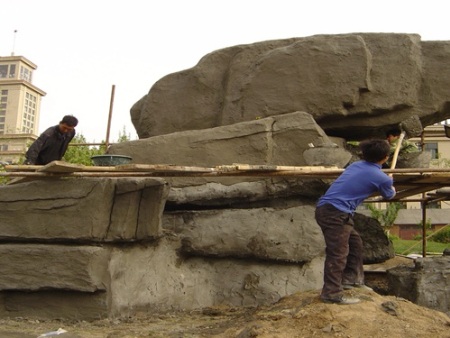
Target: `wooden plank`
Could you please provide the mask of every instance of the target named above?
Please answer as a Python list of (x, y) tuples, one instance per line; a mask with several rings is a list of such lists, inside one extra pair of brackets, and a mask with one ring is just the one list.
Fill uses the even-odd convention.
[(193, 166), (182, 166), (162, 164), (122, 164), (124, 165), (119, 165), (115, 167), (115, 171), (119, 171), (142, 172), (161, 172), (165, 173), (178, 172), (203, 173), (208, 173), (216, 171), (214, 168), (203, 167)]
[(33, 177), (15, 177), (7, 182), (7, 185), (11, 185), (16, 184), (23, 183), (35, 180), (37, 179)]
[(423, 185), (421, 186), (417, 186), (414, 188), (403, 190), (398, 192), (394, 198), (390, 201), (394, 201), (402, 199), (419, 194), (438, 189), (442, 187), (441, 185)]
[(116, 171), (116, 167), (114, 166), (85, 166), (82, 171), (83, 172), (114, 172)]
[(37, 170), (38, 172), (55, 173), (64, 173), (79, 172), (84, 170), (85, 166), (80, 164), (74, 164), (62, 161), (53, 161), (42, 167)]
[(327, 167), (323, 166), (290, 166), (268, 165), (260, 165), (238, 164), (233, 164), (231, 167), (235, 166), (236, 170), (255, 171), (288, 171), (311, 172), (315, 172), (332, 171), (337, 170), (342, 171), (344, 170), (335, 166), (331, 166)]
[(43, 167), (44, 166), (38, 165), (7, 165), (4, 167), (7, 172), (20, 171), (35, 171)]

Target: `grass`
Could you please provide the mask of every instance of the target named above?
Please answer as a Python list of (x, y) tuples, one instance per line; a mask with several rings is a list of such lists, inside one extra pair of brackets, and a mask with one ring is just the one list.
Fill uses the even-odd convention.
[[(394, 249), (396, 254), (404, 255), (413, 254), (422, 254), (422, 239), (418, 240), (411, 240), (391, 239), (393, 243)], [(434, 242), (427, 239), (426, 246), (426, 252), (431, 254), (434, 253), (442, 254), (445, 248), (450, 248), (450, 243), (444, 243)]]

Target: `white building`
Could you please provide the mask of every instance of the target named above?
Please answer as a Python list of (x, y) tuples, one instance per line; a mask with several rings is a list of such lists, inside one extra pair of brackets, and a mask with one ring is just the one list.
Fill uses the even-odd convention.
[(38, 67), (23, 56), (11, 56), (9, 57), (0, 57), (0, 161), (10, 163), (18, 163), (23, 157), (27, 147), (31, 143), (37, 138), (39, 123), (41, 98), (47, 94), (45, 92), (32, 84), (33, 72)]

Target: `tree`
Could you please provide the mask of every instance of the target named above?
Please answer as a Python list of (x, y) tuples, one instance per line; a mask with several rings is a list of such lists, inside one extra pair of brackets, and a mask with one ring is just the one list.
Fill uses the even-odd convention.
[(390, 228), (392, 227), (397, 217), (399, 210), (403, 208), (403, 204), (399, 202), (391, 202), (387, 204), (387, 209), (380, 209), (376, 208), (373, 204), (369, 203), (366, 205), (371, 212), (372, 217), (379, 221), (382, 226), (388, 234)]
[(88, 165), (92, 165), (91, 157), (96, 155), (100, 155), (105, 153), (105, 146), (99, 146), (101, 147), (96, 146), (82, 145), (78, 146), (73, 144), (82, 144), (87, 143), (86, 138), (81, 134), (79, 134), (74, 137), (65, 154), (62, 159), (70, 163)]
[[(9, 178), (5, 176), (0, 176), (0, 185), (2, 185), (6, 184), (9, 180)], [(0, 172), (4, 172), (6, 171), (3, 165), (0, 165)]]
[[(86, 166), (91, 166), (92, 162), (91, 158), (92, 156), (105, 154), (106, 150), (104, 145), (99, 146), (79, 145), (73, 145), (77, 143), (82, 144), (88, 143), (85, 138), (82, 134), (77, 134), (74, 138), (69, 146), (67, 152), (62, 159), (70, 163), (88, 165)], [(126, 142), (130, 140), (130, 136), (127, 132), (125, 127), (121, 130), (123, 131), (119, 132), (118, 139), (116, 143)], [(105, 143), (105, 141), (101, 141), (101, 143)]]
[(119, 134), (118, 138), (117, 143), (120, 143), (130, 141), (131, 137), (132, 136), (128, 133), (127, 135), (126, 127), (124, 125), (123, 128), (121, 132), (119, 132)]

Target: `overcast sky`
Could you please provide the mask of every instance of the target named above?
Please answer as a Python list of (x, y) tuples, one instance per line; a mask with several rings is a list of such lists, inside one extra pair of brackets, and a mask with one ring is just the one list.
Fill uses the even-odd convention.
[(73, 114), (80, 119), (77, 131), (85, 136), (89, 142), (100, 142), (106, 138), (106, 134), (112, 86), (115, 85), (115, 92), (110, 141), (115, 141), (124, 127), (133, 140), (137, 138), (129, 113), (131, 106), (148, 92), (153, 84), (165, 75), (193, 67), (206, 54), (221, 48), (267, 40), (309, 36), (319, 34), (333, 34), (362, 32), (419, 33), (423, 40), (450, 40), (450, 33), (445, 1), (437, 0), (420, 1), (416, 0), (380, 0), (369, 2), (350, 0), (305, 1), (301, 0), (219, 0), (104, 0), (0, 0), (0, 56), (20, 55), (27, 58), (38, 66), (34, 74), (33, 84), (48, 93), (42, 100), (39, 132), (58, 123), (64, 114)]

